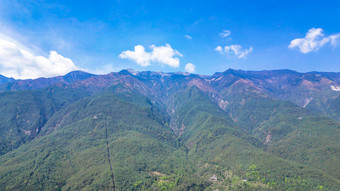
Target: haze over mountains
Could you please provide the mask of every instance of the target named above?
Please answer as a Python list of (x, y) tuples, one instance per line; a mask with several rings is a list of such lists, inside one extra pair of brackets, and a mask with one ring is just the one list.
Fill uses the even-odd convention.
[(0, 190), (107, 190), (111, 189), (122, 190), (301, 190), (340, 190), (340, 73), (322, 72), (299, 73), (291, 70), (247, 71), (229, 69), (209, 76), (185, 73), (140, 72), (128, 69), (104, 75), (95, 75), (79, 71), (75, 71), (63, 76), (30, 80), (17, 80), (0, 76), (0, 132)]

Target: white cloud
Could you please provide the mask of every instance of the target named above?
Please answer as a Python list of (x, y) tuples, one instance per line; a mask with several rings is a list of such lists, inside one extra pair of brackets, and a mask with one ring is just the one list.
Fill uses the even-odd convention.
[(141, 66), (146, 67), (144, 66), (149, 66), (152, 62), (156, 62), (164, 64), (175, 68), (179, 67), (180, 63), (180, 62), (179, 58), (174, 56), (178, 56), (182, 57), (183, 55), (178, 52), (177, 50), (173, 49), (172, 48), (169, 44), (164, 45), (166, 46), (158, 46), (152, 45), (149, 47), (153, 50), (150, 52), (146, 52), (144, 47), (142, 45), (138, 45), (134, 47), (134, 51), (126, 50), (128, 51), (123, 51), (119, 56), (120, 58), (125, 59), (129, 59), (134, 61)]
[(186, 72), (193, 73), (195, 72), (195, 65), (191, 63), (187, 63), (189, 64), (186, 64), (185, 69)]
[(222, 30), (224, 31), (220, 33), (221, 38), (223, 38), (228, 37), (231, 33), (231, 31), (229, 30)]
[(54, 76), (63, 75), (71, 71), (76, 70), (80, 69), (73, 63), (71, 59), (66, 58), (59, 54), (55, 51), (50, 51), (49, 56), (47, 57), (35, 54), (32, 50), (18, 42), (15, 41), (4, 35), (0, 34), (0, 72), (1, 74), (9, 77), (13, 77), (17, 79), (23, 79), (43, 77), (50, 77)]
[(289, 46), (288, 47), (292, 49), (296, 47), (298, 47), (300, 51), (301, 52), (305, 54), (310, 52), (319, 50), (322, 47), (330, 41), (331, 45), (335, 47), (337, 42), (337, 39), (340, 38), (340, 33), (339, 33), (325, 37), (323, 33), (323, 29), (319, 28), (312, 28), (310, 29), (309, 29), (304, 38), (298, 38), (291, 41)]
[(119, 56), (120, 58), (125, 59), (129, 59), (134, 61), (141, 66), (145, 67), (150, 65), (151, 57), (151, 53), (146, 52), (144, 47), (142, 45), (138, 45), (134, 47), (134, 51), (126, 50), (128, 51), (123, 51)]
[(218, 46), (214, 49), (221, 54), (223, 54), (223, 50), (221, 46)]
[(235, 44), (236, 45), (226, 46), (224, 47), (224, 51), (228, 54), (232, 54), (232, 53), (236, 55), (239, 58), (245, 58), (248, 54), (252, 52), (253, 48), (251, 47), (248, 49), (241, 49), (243, 48), (239, 45)]
[(235, 44), (236, 45), (225, 46), (224, 48), (224, 52), (221, 46), (218, 46), (214, 49), (218, 52), (222, 54), (225, 53), (229, 55), (234, 55), (238, 58), (240, 59), (242, 58), (246, 58), (247, 55), (253, 51), (253, 48), (251, 47), (248, 49), (242, 49), (241, 45)]
[(184, 37), (190, 40), (193, 38), (189, 35), (184, 35)]

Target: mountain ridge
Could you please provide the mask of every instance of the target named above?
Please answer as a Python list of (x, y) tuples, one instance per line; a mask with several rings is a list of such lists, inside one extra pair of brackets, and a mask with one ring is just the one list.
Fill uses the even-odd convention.
[[(64, 86), (72, 88), (85, 88), (91, 91), (99, 91), (108, 86), (121, 83), (127, 85), (132, 86), (145, 94), (159, 98), (166, 96), (161, 94), (172, 90), (178, 88), (179, 84), (186, 86), (196, 86), (205, 91), (210, 92), (217, 102), (224, 101), (225, 93), (234, 87), (242, 87), (241, 89), (249, 88), (251, 87), (260, 94), (270, 96), (278, 99), (290, 101), (300, 106), (306, 107), (310, 107), (328, 116), (340, 121), (340, 117), (338, 117), (338, 111), (331, 108), (329, 103), (337, 102), (340, 90), (340, 73), (326, 72), (314, 72), (300, 73), (289, 69), (276, 70), (248, 71), (229, 69), (223, 72), (218, 72), (210, 76), (178, 72), (170, 73), (143, 71), (139, 72), (131, 69), (125, 69), (118, 72), (113, 72), (103, 75), (95, 75), (80, 71), (75, 71), (62, 76), (50, 78), (41, 78), (33, 80), (21, 80), (0, 84), (0, 92), (22, 90), (31, 90), (45, 88), (49, 86)], [(337, 113), (332, 116), (330, 110)], [(159, 92), (159, 88), (164, 89)]]

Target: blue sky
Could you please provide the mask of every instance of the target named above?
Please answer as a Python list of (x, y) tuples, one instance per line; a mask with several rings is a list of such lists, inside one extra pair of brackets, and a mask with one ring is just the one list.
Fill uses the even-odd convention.
[(127, 68), (167, 72), (186, 71), (203, 74), (211, 74), (230, 68), (248, 70), (291, 69), (302, 72), (313, 71), (333, 71), (340, 72), (340, 1), (276, 1), (272, 0), (264, 1), (179, 1), (175, 0), (165, 1), (143, 1), (121, 0), (82, 1), (2, 0), (0, 4), (0, 74), (17, 78), (35, 78), (41, 76), (49, 77), (63, 74), (71, 70), (80, 69), (95, 73), (107, 73)]

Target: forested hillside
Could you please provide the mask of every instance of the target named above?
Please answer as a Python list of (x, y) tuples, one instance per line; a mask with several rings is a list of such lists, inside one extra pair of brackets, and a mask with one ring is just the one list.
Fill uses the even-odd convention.
[(340, 190), (340, 104), (339, 99), (340, 73), (300, 73), (288, 70), (264, 71), (255, 72), (230, 69), (224, 72), (208, 76), (180, 73), (140, 72), (129, 70), (103, 75), (94, 75), (78, 71), (60, 77), (31, 80), (7, 80), (0, 83), (0, 146), (0, 190), (253, 190)]

